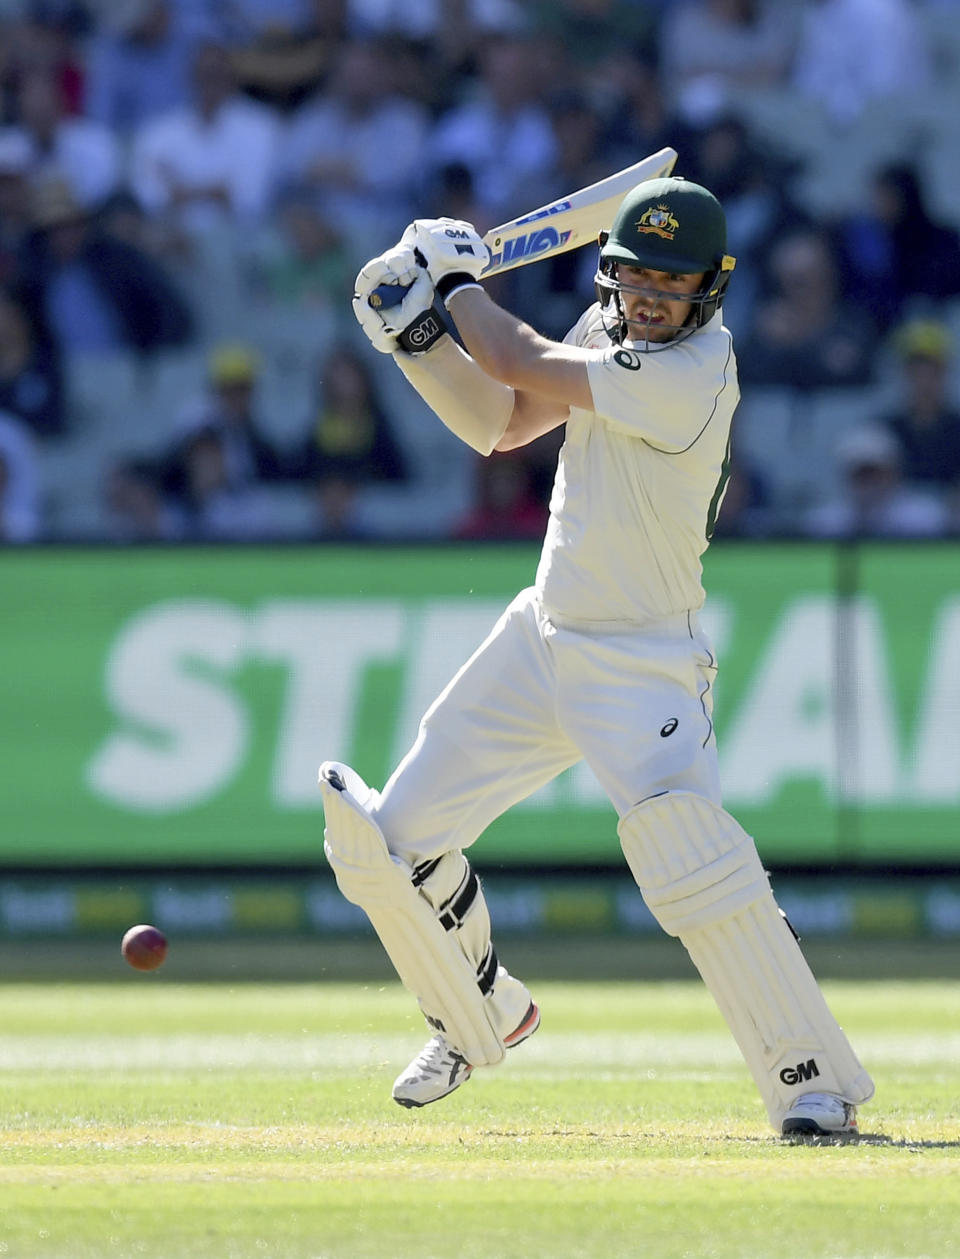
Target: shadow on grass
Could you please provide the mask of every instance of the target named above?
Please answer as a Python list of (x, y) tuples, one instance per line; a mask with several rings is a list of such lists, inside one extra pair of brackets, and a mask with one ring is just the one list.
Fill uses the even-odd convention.
[[(772, 1140), (787, 1145), (823, 1147), (850, 1146), (862, 1146), (896, 1148), (912, 1151), (943, 1149), (960, 1149), (960, 1141), (915, 1140), (904, 1138), (894, 1138), (882, 1133), (861, 1133), (856, 1135), (819, 1136), (798, 1134), (779, 1138), (774, 1136)], [(731, 1138), (730, 1141), (763, 1141), (762, 1138)]]
[(861, 1134), (858, 1143), (867, 1145), (893, 1147), (909, 1150), (960, 1149), (960, 1141), (915, 1140), (904, 1138), (895, 1139), (883, 1134)]
[[(960, 1141), (930, 1141), (891, 1137), (882, 1133), (862, 1133), (858, 1135), (806, 1136), (799, 1134), (788, 1137), (779, 1137), (774, 1133), (756, 1136), (697, 1137), (699, 1143), (715, 1141), (719, 1144), (736, 1145), (787, 1145), (820, 1147), (863, 1146), (896, 1148), (912, 1151), (960, 1148)], [(599, 1132), (577, 1128), (557, 1128), (550, 1130), (537, 1130), (537, 1137), (555, 1137), (582, 1140), (586, 1138), (601, 1140), (606, 1143), (621, 1141), (635, 1143), (650, 1139), (652, 1134), (641, 1131), (633, 1132)], [(478, 1135), (485, 1138), (502, 1139), (514, 1139), (532, 1136), (531, 1130), (496, 1129), (483, 1129)], [(661, 1139), (658, 1133), (653, 1139)]]

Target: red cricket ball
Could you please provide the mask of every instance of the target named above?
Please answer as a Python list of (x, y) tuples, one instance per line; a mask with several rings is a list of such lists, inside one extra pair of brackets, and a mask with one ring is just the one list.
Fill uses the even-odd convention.
[(142, 971), (149, 971), (157, 968), (164, 962), (168, 947), (166, 938), (160, 930), (150, 924), (140, 924), (132, 927), (125, 933), (121, 946), (122, 955), (131, 966)]

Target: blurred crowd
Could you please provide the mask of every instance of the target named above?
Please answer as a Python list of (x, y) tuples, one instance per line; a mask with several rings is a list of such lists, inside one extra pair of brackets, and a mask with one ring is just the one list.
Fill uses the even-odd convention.
[[(445, 432), (401, 378), (360, 336), (349, 305), (353, 276), (366, 259), (394, 243), (411, 217), (451, 214), (484, 230), (671, 145), (681, 154), (676, 172), (709, 185), (725, 205), (737, 267), (724, 313), (735, 335), (743, 393), (730, 482), (717, 533), (730, 536), (941, 536), (960, 532), (960, 167), (954, 136), (960, 97), (960, 4), (955, 0), (369, 0), (4, 0), (0, 5), (0, 542), (540, 537), (561, 433), (483, 461)], [(561, 338), (593, 297), (594, 249), (583, 249), (491, 280), (496, 297), (547, 335)]]

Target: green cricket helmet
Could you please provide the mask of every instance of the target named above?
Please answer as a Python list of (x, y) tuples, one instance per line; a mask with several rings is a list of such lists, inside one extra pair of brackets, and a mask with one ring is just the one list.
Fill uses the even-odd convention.
[[(652, 351), (666, 348), (693, 333), (711, 319), (721, 304), (736, 259), (726, 253), (726, 219), (720, 203), (706, 188), (675, 176), (642, 182), (625, 196), (609, 232), (600, 233), (600, 257), (594, 284), (608, 334), (618, 343), (628, 338), (640, 350)], [(671, 274), (703, 274), (703, 284), (690, 297), (690, 309), (682, 325), (660, 325), (675, 332), (665, 341), (650, 341), (648, 324), (639, 324), (629, 330), (622, 299), (623, 292), (639, 292), (653, 298), (676, 299), (675, 292), (626, 283), (618, 278), (618, 262)], [(635, 329), (640, 335), (630, 335)]]

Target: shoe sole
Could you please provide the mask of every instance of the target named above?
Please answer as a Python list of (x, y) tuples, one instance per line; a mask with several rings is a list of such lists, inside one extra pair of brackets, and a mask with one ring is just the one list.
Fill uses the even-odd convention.
[(473, 1067), (457, 1083), (438, 1095), (422, 1101), (407, 1097), (400, 1097), (393, 1094), (393, 1100), (399, 1105), (405, 1108), (421, 1108), (447, 1096), (469, 1080), (472, 1074)]
[(810, 1118), (796, 1118), (784, 1121), (781, 1131), (781, 1136), (820, 1137), (826, 1137), (850, 1139), (859, 1137), (859, 1133), (857, 1127), (850, 1127), (839, 1129), (825, 1129)]
[(522, 1022), (511, 1034), (504, 1039), (505, 1048), (513, 1048), (520, 1044), (534, 1034), (540, 1024), (540, 1011), (536, 1004), (531, 1002)]
[(796, 1135), (807, 1136), (825, 1136), (830, 1134), (812, 1119), (797, 1118), (792, 1120), (785, 1120), (782, 1126), (782, 1136)]

